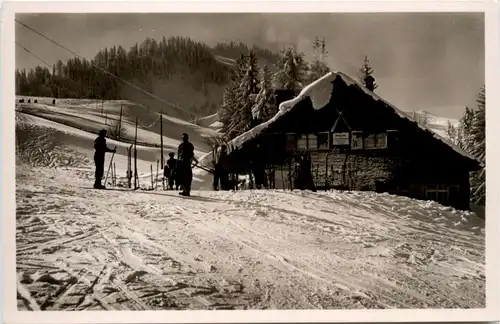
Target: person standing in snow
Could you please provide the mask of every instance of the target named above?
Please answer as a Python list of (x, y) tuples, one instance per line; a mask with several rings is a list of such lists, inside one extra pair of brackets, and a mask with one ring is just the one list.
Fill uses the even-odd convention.
[(303, 181), (304, 189), (306, 190), (310, 190), (314, 192), (316, 192), (316, 190), (312, 174), (312, 169), (310, 155), (306, 156), (301, 156), (300, 167), (301, 171), (303, 175)]
[(165, 176), (168, 180), (168, 186), (169, 190), (173, 190), (174, 186), (174, 182), (177, 191), (179, 187), (179, 182), (177, 179), (177, 159), (174, 158), (175, 154), (176, 153), (172, 152), (168, 154), (170, 158), (169, 158), (165, 167)]
[(220, 183), (220, 190), (229, 190), (229, 174), (227, 170), (227, 150), (226, 145), (221, 145), (219, 150), (215, 149), (214, 169), (213, 174), (213, 189), (218, 190)]
[(310, 157), (302, 154), (298, 158), (298, 160), (295, 165), (294, 180), (294, 188), (301, 190), (310, 190), (316, 193), (316, 190), (313, 179), (312, 175), (311, 166), (311, 162)]
[(265, 169), (265, 165), (263, 159), (263, 153), (259, 144), (257, 144), (255, 152), (253, 155), (251, 163), (251, 167), (253, 174), (255, 182), (255, 187), (258, 189), (265, 188), (267, 185)]
[(106, 139), (107, 131), (104, 129), (99, 132), (99, 136), (95, 139), (94, 144), (95, 153), (94, 156), (94, 160), (96, 168), (95, 174), (95, 178), (94, 189), (106, 189), (101, 183), (104, 173), (105, 152), (109, 152), (116, 153), (116, 149), (110, 149), (106, 144)]
[(266, 171), (267, 173), (268, 185), (269, 189), (275, 189), (275, 171), (274, 166), (271, 165)]
[(178, 163), (177, 167), (178, 175), (181, 180), (182, 190), (179, 194), (185, 196), (189, 196), (190, 194), (192, 179), (192, 162), (195, 161), (195, 165), (198, 164), (198, 160), (194, 157), (194, 148), (193, 144), (189, 142), (189, 135), (186, 133), (182, 133), (182, 142), (178, 148)]
[[(163, 171), (164, 172), (163, 177), (162, 184), (165, 191), (165, 187), (167, 190), (171, 190), (170, 189), (168, 185), (168, 184), (170, 177), (170, 169), (167, 162), (167, 164), (165, 164)], [(166, 182), (166, 187), (165, 185)]]

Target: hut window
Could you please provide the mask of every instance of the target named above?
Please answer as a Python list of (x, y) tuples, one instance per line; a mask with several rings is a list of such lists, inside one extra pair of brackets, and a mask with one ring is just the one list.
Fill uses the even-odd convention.
[(286, 146), (290, 149), (295, 150), (297, 147), (297, 135), (292, 133), (288, 133), (287, 135), (286, 133)]
[(317, 145), (319, 149), (329, 149), (330, 145), (329, 146), (329, 141), (330, 133), (328, 132), (321, 132), (323, 133), (318, 133), (317, 140)]
[(382, 134), (377, 134), (375, 138), (375, 147), (378, 148), (386, 148), (387, 146), (387, 134), (385, 133), (380, 133)]
[(306, 134), (302, 134), (298, 136), (297, 143), (297, 149), (302, 150), (308, 149), (307, 148), (307, 144), (308, 144), (307, 140), (307, 136)]
[(341, 132), (343, 133), (333, 133), (332, 136), (332, 145), (334, 146), (338, 146), (349, 145), (349, 133), (345, 132)]
[(439, 202), (447, 202), (449, 197), (449, 186), (446, 184), (427, 184), (426, 187), (426, 198), (432, 200)]
[(351, 148), (354, 149), (362, 149), (363, 147), (363, 133), (360, 131), (353, 131), (352, 134), (352, 139)]
[(375, 147), (375, 135), (369, 135), (363, 138), (363, 147), (366, 149), (371, 149)]
[(308, 134), (307, 137), (307, 148), (310, 149), (317, 149), (318, 147), (318, 143), (317, 136), (313, 134)]

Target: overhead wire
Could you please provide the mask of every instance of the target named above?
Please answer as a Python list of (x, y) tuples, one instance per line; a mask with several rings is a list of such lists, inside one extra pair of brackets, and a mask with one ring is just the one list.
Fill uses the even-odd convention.
[[(192, 116), (195, 116), (195, 114), (186, 110), (155, 95), (141, 88), (122, 78), (117, 76), (89, 61), (90, 64), (104, 73), (123, 82), (136, 89), (172, 107), (189, 114)], [(27, 25), (16, 19), (15, 20), (16, 22), (35, 33), (53, 43), (69, 52), (83, 60), (88, 61), (88, 60), (77, 53), (68, 48), (64, 46), (58, 42)]]
[(17, 45), (36, 58), (41, 62), (45, 64), (50, 68), (54, 67), (53, 66), (35, 54), (19, 43), (20, 42), (15, 41), (16, 46)]
[[(22, 48), (27, 52), (32, 55), (36, 58), (41, 62), (45, 64), (50, 68), (52, 68), (52, 66), (44, 60), (28, 49), (16, 41), (15, 43)], [(138, 122), (142, 127), (148, 129), (154, 126), (160, 119), (160, 115), (158, 115), (157, 119), (149, 125), (146, 126), (139, 121)], [(77, 83), (77, 82), (69, 78), (67, 78), (73, 82)]]
[[(16, 45), (17, 45), (36, 58), (41, 62), (48, 66), (49, 68), (53, 68), (53, 66), (52, 65), (48, 63), (44, 60), (28, 49), (24, 46), (19, 43), (20, 42), (15, 41)], [(78, 82), (68, 77), (66, 78), (76, 84), (80, 84)]]
[(142, 128), (148, 129), (152, 127), (154, 125), (159, 121), (161, 116), (159, 115), (157, 119), (154, 122), (147, 126), (143, 124), (138, 120), (138, 124), (140, 124)]

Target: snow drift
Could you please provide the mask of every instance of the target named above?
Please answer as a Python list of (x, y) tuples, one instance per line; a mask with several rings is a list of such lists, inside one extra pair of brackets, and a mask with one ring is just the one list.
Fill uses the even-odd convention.
[(447, 208), (433, 202), (424, 202), (402, 197), (366, 192), (321, 192), (249, 191), (229, 192), (195, 191), (190, 198), (179, 197), (176, 192), (111, 190), (87, 190), (84, 182), (74, 175), (75, 170), (68, 169), (55, 173), (47, 169), (25, 169), (21, 166), (17, 171), (16, 197), (17, 219), (16, 240), (19, 310), (63, 310), (252, 309), (346, 309), (387, 308), (480, 308), (485, 306), (484, 222), (472, 213)]

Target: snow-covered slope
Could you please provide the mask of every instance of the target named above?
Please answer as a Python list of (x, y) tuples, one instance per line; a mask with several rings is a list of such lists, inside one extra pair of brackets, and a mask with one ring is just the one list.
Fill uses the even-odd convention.
[(410, 118), (414, 120), (422, 123), (426, 123), (426, 127), (428, 128), (442, 137), (449, 139), (449, 137), (446, 131), (447, 127), (448, 127), (448, 123), (456, 127), (459, 125), (459, 120), (435, 115), (423, 110), (417, 111), (404, 111)]
[[(58, 99), (54, 108), (51, 98), (37, 98), (39, 103), (16, 103), (16, 139), (23, 149), (19, 156), (23, 162), (35, 166), (58, 167), (75, 164), (73, 160), (78, 159), (78, 164), (86, 171), (82, 175), (90, 182), (93, 176), (93, 142), (99, 130), (104, 128), (108, 129), (113, 121), (118, 120), (121, 106), (125, 107), (122, 127), (128, 139), (133, 139), (135, 130), (135, 121), (134, 114), (139, 116), (138, 142), (148, 144), (148, 146), (138, 145), (138, 168), (140, 176), (145, 179), (142, 183), (150, 183), (151, 164), (156, 177), (156, 165), (161, 155), (159, 145), (160, 141), (158, 115), (154, 113), (148, 113), (146, 108), (127, 101), (104, 101), (104, 112), (101, 116), (101, 104), (93, 100), (67, 99)], [(163, 128), (164, 155), (166, 160), (169, 152), (176, 152), (183, 132), (188, 132), (195, 147), (195, 155), (199, 157), (205, 154), (210, 149), (204, 137), (213, 134), (213, 130), (195, 125), (175, 118), (164, 115)], [(117, 172), (120, 182), (125, 182), (127, 166), (127, 149), (131, 143), (107, 139), (108, 147), (117, 147), (117, 152), (113, 159), (116, 165)], [(195, 175), (194, 187), (203, 187), (209, 176), (206, 172), (200, 169), (194, 169)], [(106, 168), (111, 156), (109, 153), (106, 160)]]
[(459, 211), (430, 202), (417, 201), (407, 198), (367, 192), (335, 192), (244, 191), (232, 192), (194, 191), (191, 198), (180, 197), (176, 192), (112, 190), (87, 190), (88, 184), (75, 174), (80, 170), (70, 167), (55, 171), (44, 168), (26, 168), (22, 164), (16, 170), (16, 241), (19, 309), (69, 310), (222, 309), (351, 309), (376, 308), (485, 308), (484, 223), (472, 213)]
[(231, 67), (235, 65), (236, 63), (237, 62), (233, 59), (225, 57), (219, 55), (215, 55), (215, 60), (216, 58), (217, 62), (224, 64)]
[(223, 126), (222, 125), (219, 121), (218, 117), (218, 113), (215, 113), (213, 114), (199, 119), (198, 124), (201, 126), (214, 129), (219, 129)]

